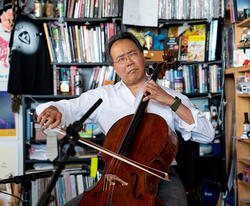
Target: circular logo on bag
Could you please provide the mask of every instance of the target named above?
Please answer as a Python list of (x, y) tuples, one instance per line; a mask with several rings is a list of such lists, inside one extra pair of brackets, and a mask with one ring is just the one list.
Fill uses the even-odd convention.
[(25, 54), (31, 55), (37, 52), (40, 42), (40, 33), (36, 26), (29, 22), (23, 21), (19, 21), (21, 22), (18, 22), (15, 28), (14, 35), (14, 40), (12, 50), (17, 50)]

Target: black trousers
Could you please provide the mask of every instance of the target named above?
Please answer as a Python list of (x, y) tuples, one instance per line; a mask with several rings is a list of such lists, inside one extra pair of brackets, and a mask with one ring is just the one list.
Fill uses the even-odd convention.
[[(188, 206), (187, 198), (186, 195), (184, 187), (176, 171), (173, 166), (171, 166), (169, 172), (169, 174), (171, 181), (167, 181), (161, 180), (158, 186), (158, 194), (160, 198), (164, 203), (167, 206)], [(80, 201), (81, 201), (83, 194), (82, 194), (78, 196), (66, 203), (65, 206), (74, 206), (79, 205)]]

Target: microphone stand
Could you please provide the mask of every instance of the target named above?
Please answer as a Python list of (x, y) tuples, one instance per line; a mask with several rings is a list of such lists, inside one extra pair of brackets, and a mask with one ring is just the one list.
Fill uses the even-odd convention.
[(58, 166), (53, 175), (48, 185), (46, 190), (41, 196), (38, 202), (37, 206), (47, 206), (51, 200), (52, 201), (53, 201), (53, 197), (52, 197), (51, 193), (62, 171), (65, 167), (65, 165), (68, 160), (70, 156), (74, 156), (75, 154), (74, 146), (79, 139), (80, 138), (78, 133), (82, 130), (84, 121), (92, 114), (97, 107), (101, 104), (103, 100), (99, 99), (87, 112), (80, 120), (76, 121), (72, 124), (69, 125), (66, 129), (66, 134), (63, 139), (63, 143), (69, 142), (69, 147), (68, 147), (66, 152), (62, 158), (62, 160), (58, 162)]
[(21, 205), (25, 206), (29, 206), (30, 204), (30, 195), (31, 185), (31, 181), (33, 181), (37, 179), (48, 177), (52, 176), (53, 172), (51, 171), (45, 171), (41, 172), (37, 172), (29, 174), (18, 176), (13, 177), (11, 178), (0, 180), (0, 184), (6, 184), (10, 183), (21, 184), (23, 192), (23, 196), (22, 200), (23, 204)]

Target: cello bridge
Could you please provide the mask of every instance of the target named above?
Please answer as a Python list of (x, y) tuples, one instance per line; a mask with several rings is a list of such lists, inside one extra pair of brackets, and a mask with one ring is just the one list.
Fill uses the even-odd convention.
[(129, 184), (117, 176), (112, 174), (106, 174), (105, 177), (105, 179), (110, 183), (108, 184), (115, 185), (115, 181), (119, 182), (122, 186), (126, 186)]

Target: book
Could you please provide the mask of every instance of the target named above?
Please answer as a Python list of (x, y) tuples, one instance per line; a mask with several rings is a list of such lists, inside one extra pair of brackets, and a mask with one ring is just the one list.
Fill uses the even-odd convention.
[(31, 129), (34, 129), (32, 128), (31, 127), (31, 113), (30, 115), (31, 111), (28, 107), (26, 110), (26, 141), (30, 141), (31, 137)]
[(70, 41), (69, 33), (68, 28), (67, 22), (64, 22), (64, 28), (66, 43), (66, 49), (67, 47), (66, 51), (68, 59), (69, 64), (71, 62), (72, 62), (73, 57), (72, 56)]
[(80, 37), (78, 25), (74, 25), (76, 26), (74, 27), (76, 42), (75, 40), (76, 44), (76, 49), (78, 60), (79, 63), (83, 62), (81, 50), (82, 45), (81, 47), (80, 42)]
[(186, 48), (185, 52), (182, 52), (181, 50), (180, 56), (181, 56), (180, 60), (183, 61), (205, 61), (205, 57), (206, 29), (206, 24), (196, 24), (192, 26), (192, 27), (185, 31), (181, 37), (181, 39), (185, 38), (185, 44)]
[(210, 24), (209, 41), (208, 55), (208, 59), (209, 61), (213, 61), (216, 60), (216, 54), (217, 40), (218, 24), (218, 20), (212, 20), (211, 24)]
[(89, 63), (91, 61), (90, 56), (90, 48), (89, 50), (90, 46), (89, 33), (89, 29), (88, 31), (87, 26), (82, 26), (83, 28), (84, 37), (85, 53), (85, 57), (86, 63)]
[(75, 175), (71, 174), (70, 177), (71, 191), (72, 198), (76, 197), (77, 195), (76, 182)]
[(54, 23), (50, 23), (50, 27), (52, 34), (51, 32), (52, 36), (52, 40), (53, 39), (55, 43), (55, 47), (54, 50), (57, 57), (57, 62), (63, 62), (64, 60), (64, 52), (62, 46), (62, 38), (59, 25), (57, 24), (59, 23), (52, 22)]
[(74, 78), (78, 69), (77, 70), (77, 66), (73, 65), (71, 65), (70, 68), (70, 80), (71, 94), (73, 97), (75, 94), (75, 83)]
[(76, 62), (76, 56), (74, 46), (73, 35), (72, 30), (72, 26), (69, 26), (67, 27), (68, 29), (69, 42), (71, 54), (72, 60), (72, 62)]
[(172, 26), (168, 28), (167, 35), (165, 41), (164, 40), (165, 49), (173, 51), (174, 56), (177, 61), (179, 50), (179, 39), (178, 26)]
[(54, 62), (54, 55), (52, 49), (51, 38), (49, 34), (48, 28), (46, 23), (44, 21), (43, 25), (46, 38), (48, 48), (49, 52), (50, 60), (52, 62)]
[(86, 62), (85, 47), (84, 33), (83, 28), (84, 27), (80, 26), (80, 32), (79, 30), (80, 34), (80, 43), (81, 47), (80, 48), (82, 56), (81, 55), (82, 62)]
[(72, 42), (74, 50), (75, 58), (75, 62), (79, 62), (79, 55), (77, 50), (77, 46), (76, 33), (75, 26), (71, 26), (70, 29), (71, 27), (72, 35), (72, 41), (74, 42)]
[(97, 66), (94, 71), (93, 82), (92, 80), (91, 89), (92, 89), (96, 88), (98, 84), (98, 80), (99, 72), (101, 68), (100, 66)]
[(70, 18), (72, 18), (74, 14), (75, 5), (75, 1), (73, 0), (70, 1), (68, 16)]
[(185, 25), (181, 26), (172, 26), (168, 27), (167, 34), (165, 39), (164, 44), (165, 49), (172, 50), (174, 54), (175, 59), (177, 60), (181, 60), (180, 55), (180, 51), (185, 52), (186, 48), (185, 43), (183, 38), (183, 44), (181, 44), (181, 35), (191, 26)]
[(93, 136), (93, 132), (95, 128), (96, 130), (97, 126), (98, 125), (88, 123), (87, 125), (86, 122), (83, 126), (83, 128), (79, 133), (80, 137), (88, 138), (92, 138)]
[(76, 177), (77, 187), (77, 191), (78, 195), (84, 192), (84, 189), (83, 178), (82, 174), (77, 174)]

